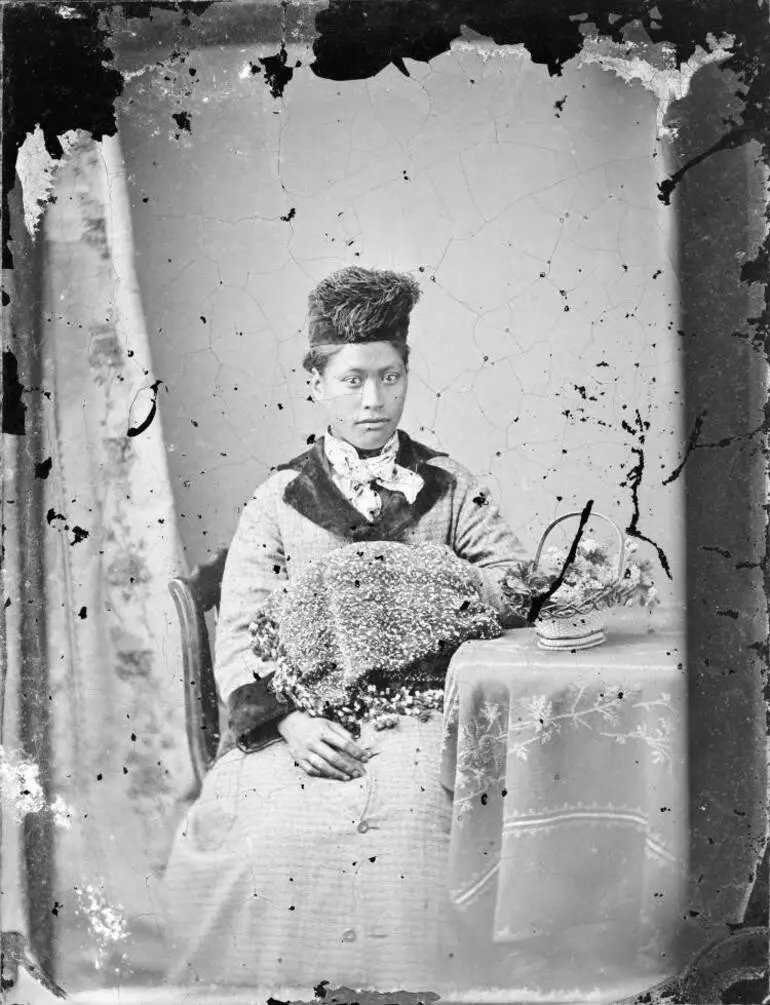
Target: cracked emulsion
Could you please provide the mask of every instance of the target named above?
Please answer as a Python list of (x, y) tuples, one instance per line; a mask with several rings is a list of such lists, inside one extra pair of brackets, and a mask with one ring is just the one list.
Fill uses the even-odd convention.
[[(366, 80), (341, 82), (313, 77), (309, 47), (294, 45), (182, 52), (125, 72), (121, 132), (138, 251), (137, 260), (155, 371), (164, 378), (144, 386), (128, 431), (141, 437), (161, 405), (183, 541), (192, 556), (229, 541), (241, 501), (278, 461), (312, 438), (316, 419), (295, 360), (304, 319), (295, 292), (333, 265), (359, 263), (410, 269), (426, 290), (415, 330), (409, 428), (432, 445), (455, 452), (486, 477), (521, 536), (533, 544), (547, 517), (592, 498), (598, 482), (623, 526), (659, 564), (661, 585), (676, 602), (682, 585), (680, 474), (690, 453), (703, 445), (700, 425), (682, 436), (670, 215), (655, 190), (665, 171), (665, 145), (673, 136), (665, 120), (670, 103), (685, 96), (698, 66), (730, 59), (730, 39), (723, 38), (676, 69), (650, 63), (639, 48), (589, 40), (561, 78), (551, 78), (520, 49), (493, 46), (466, 33), (427, 65), (407, 59)], [(39, 233), (41, 205), (56, 188), (56, 172), (38, 132), (29, 135), (19, 160), (27, 229)], [(86, 887), (85, 910), (97, 941), (127, 942), (130, 928)], [(32, 813), (39, 809), (32, 768), (2, 784), (24, 789)], [(59, 796), (49, 809), (64, 824), (73, 812)]]

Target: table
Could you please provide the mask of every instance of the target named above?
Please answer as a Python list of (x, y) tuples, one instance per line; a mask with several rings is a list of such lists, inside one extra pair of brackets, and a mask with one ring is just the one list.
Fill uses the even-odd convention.
[(500, 640), (467, 642), (456, 654), (448, 672), (441, 779), (454, 794), (454, 817), (450, 842), (449, 882), (454, 910), (481, 953), (492, 946), (499, 957), (505, 947), (520, 949), (518, 970), (551, 970), (568, 955), (571, 961), (561, 977), (549, 977), (583, 987), (638, 974), (641, 986), (677, 970), (676, 941), (682, 920), (687, 858), (684, 636), (682, 629), (669, 620), (656, 627), (642, 615), (611, 625), (607, 644), (585, 651), (551, 652), (538, 649), (532, 629), (507, 632)]

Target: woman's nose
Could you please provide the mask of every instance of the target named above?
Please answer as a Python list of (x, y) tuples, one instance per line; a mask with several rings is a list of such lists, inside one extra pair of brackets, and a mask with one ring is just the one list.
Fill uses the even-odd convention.
[(364, 385), (362, 399), (362, 406), (368, 408), (377, 408), (381, 406), (383, 402), (382, 388), (377, 380), (368, 380)]

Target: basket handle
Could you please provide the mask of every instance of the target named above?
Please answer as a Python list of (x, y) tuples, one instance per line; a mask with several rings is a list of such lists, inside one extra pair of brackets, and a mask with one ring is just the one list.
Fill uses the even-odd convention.
[[(609, 523), (615, 532), (618, 542), (619, 551), (617, 577), (618, 581), (622, 578), (625, 562), (625, 535), (618, 525), (610, 518), (596, 511), (592, 511), (587, 520), (597, 517)], [(537, 570), (542, 551), (549, 534), (558, 524), (570, 518), (583, 516), (582, 511), (574, 511), (559, 516), (548, 525), (543, 533), (536, 551), (533, 564), (533, 571)]]

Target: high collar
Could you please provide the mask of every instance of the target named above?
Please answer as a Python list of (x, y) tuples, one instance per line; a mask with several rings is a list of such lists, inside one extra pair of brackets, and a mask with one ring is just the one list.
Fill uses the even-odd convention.
[(398, 540), (450, 490), (455, 481), (452, 475), (444, 469), (428, 463), (433, 458), (444, 455), (414, 440), (400, 429), (398, 435), (399, 444), (396, 463), (420, 474), (425, 484), (411, 506), (399, 493), (392, 493), (378, 519), (371, 523), (348, 501), (333, 481), (323, 447), (323, 437), (318, 438), (309, 450), (280, 466), (278, 470), (293, 470), (299, 473), (284, 490), (284, 501), (302, 515), (317, 525), (349, 541), (386, 540)]

